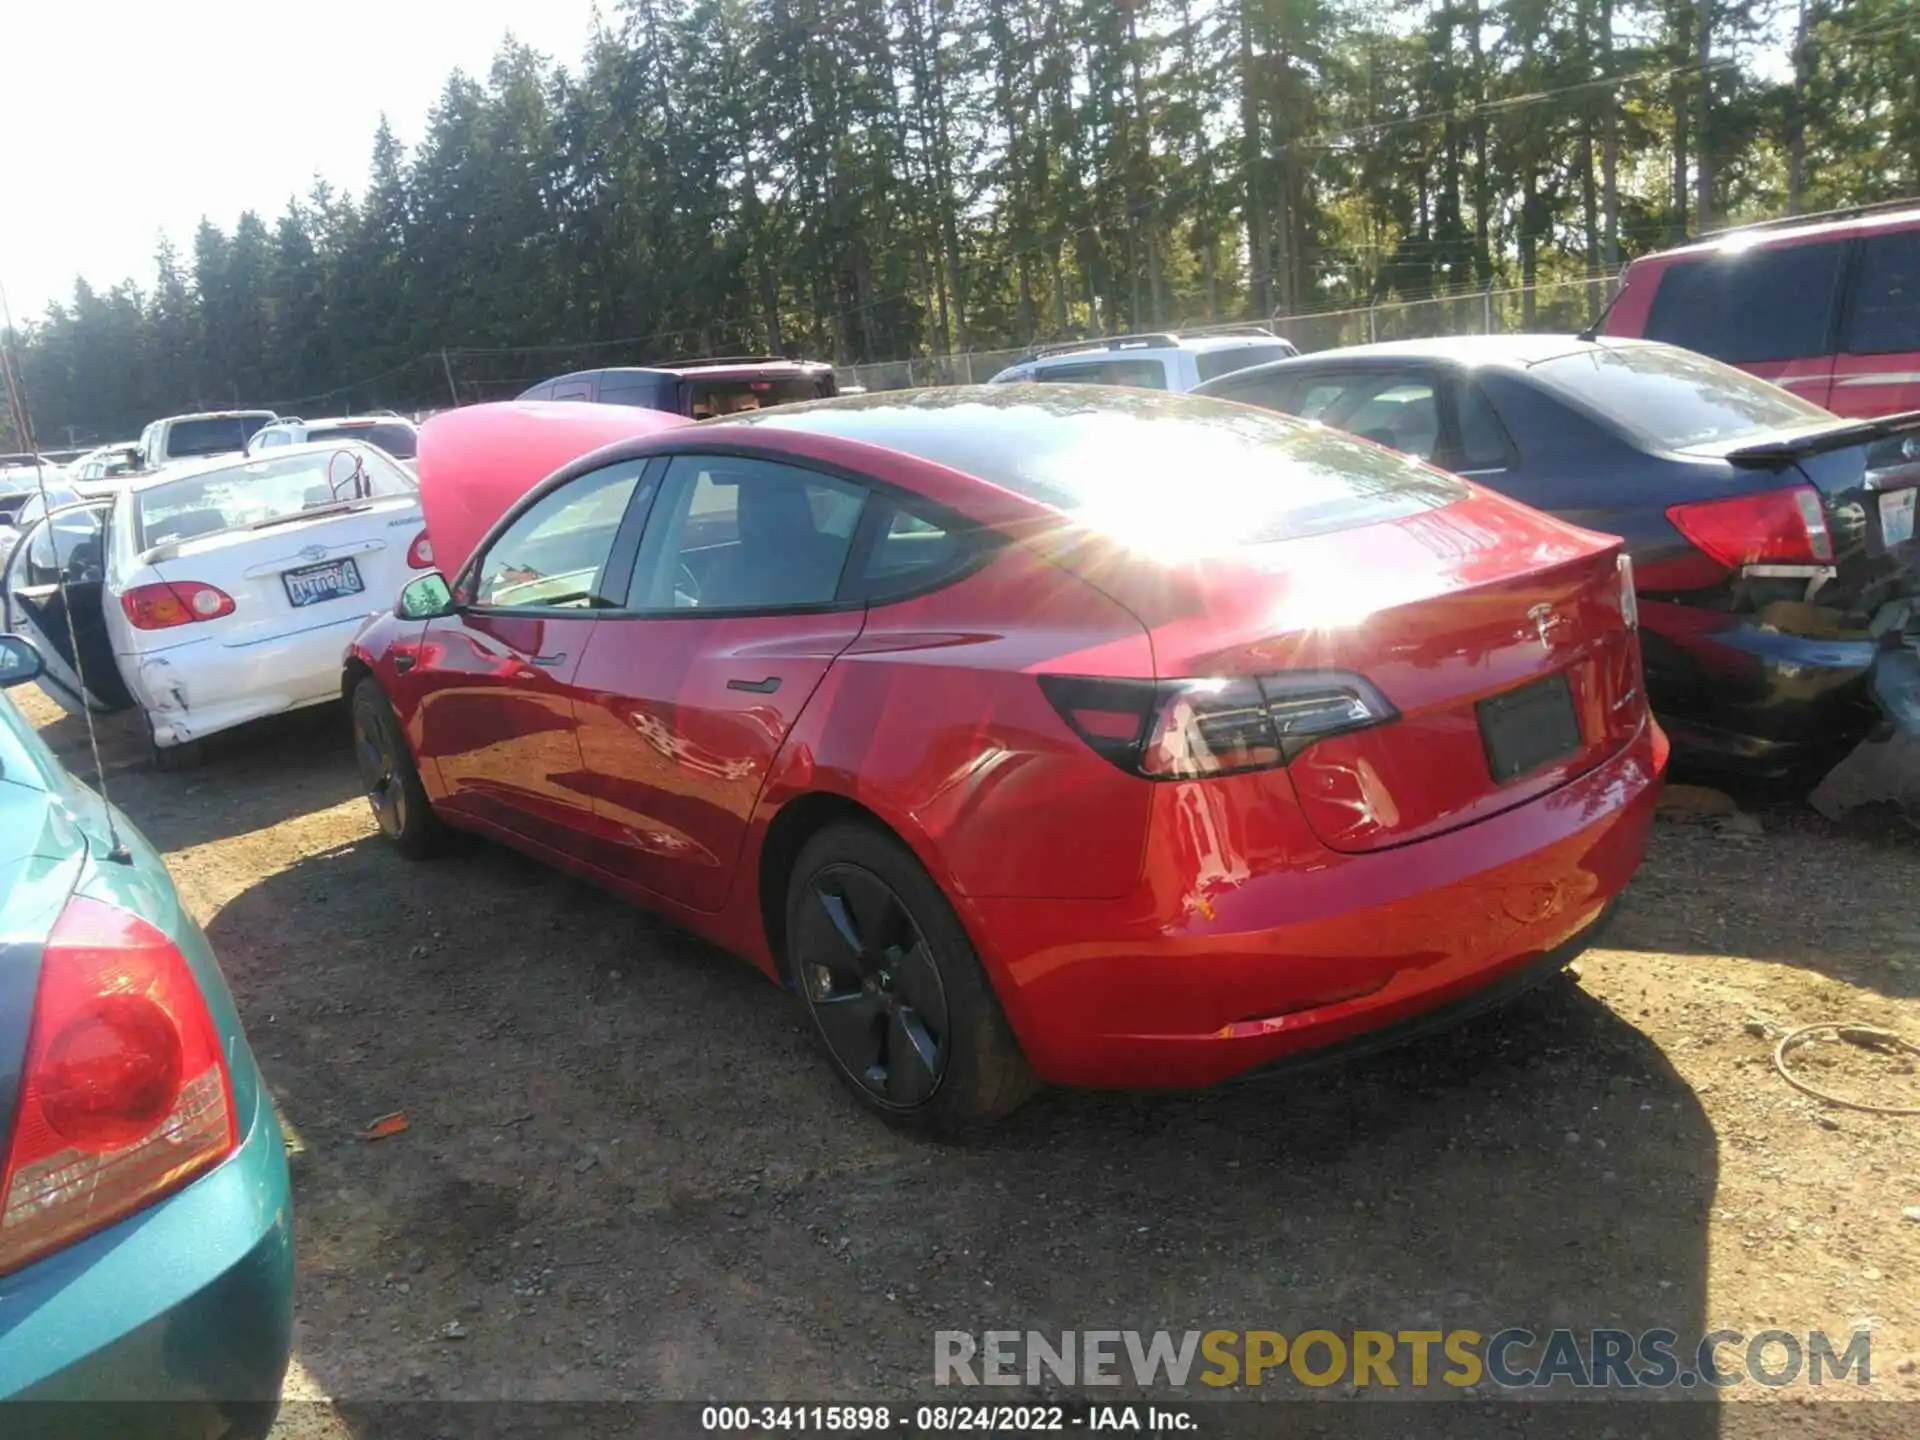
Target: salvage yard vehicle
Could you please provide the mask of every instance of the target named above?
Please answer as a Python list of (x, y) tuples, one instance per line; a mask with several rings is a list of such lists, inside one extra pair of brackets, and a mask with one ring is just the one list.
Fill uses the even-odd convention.
[(794, 361), (768, 355), (687, 360), (649, 367), (616, 367), (567, 373), (529, 388), (517, 398), (523, 401), (575, 401), (646, 408), (701, 419), (833, 396), (837, 390), (833, 367), (823, 362)]
[(279, 418), (272, 410), (238, 410), (187, 414), (162, 418), (146, 425), (139, 442), (142, 468), (150, 470), (182, 460), (243, 453), (254, 433)]
[[(294, 1236), (284, 1137), (214, 955), (153, 850), (119, 813), (62, 767), (10, 700), (0, 695), (0, 1165), (0, 1393), (7, 1435), (264, 1436), (272, 1426), (292, 1345)], [(24, 638), (0, 634), (0, 684), (34, 680), (41, 658)], [(44, 1411), (18, 1401), (65, 1402)]]
[(65, 467), (48, 452), (33, 453), (29, 452), (12, 452), (0, 455), (0, 476), (12, 477), (14, 471), (24, 471), (31, 475), (44, 470), (50, 478), (64, 475)]
[(131, 703), (114, 657), (103, 608), (104, 556), (103, 527), (112, 502), (95, 500), (60, 508), (26, 528), (0, 571), (0, 629), (26, 638), (40, 653), (39, 687), (69, 713), (78, 714), (87, 709), (108, 712), (124, 709)]
[(138, 472), (143, 467), (139, 442), (123, 441), (94, 449), (79, 456), (66, 467), (70, 483), (80, 495), (90, 498), (109, 496), (123, 484), (125, 476)]
[(1603, 320), (1606, 333), (1674, 343), (1736, 365), (1844, 416), (1872, 417), (1920, 409), (1920, 204), (1907, 200), (1738, 228), (1682, 247), (1636, 259)]
[(4, 575), (7, 624), (39, 645), (46, 660), (45, 689), (66, 708), (142, 709), (158, 756), (237, 724), (336, 698), (338, 667), (353, 632), (397, 587), (432, 564), (414, 480), (381, 451), (358, 443), (326, 443), (282, 449), (265, 458), (218, 458), (136, 477), (112, 500), (62, 510), (26, 534)]
[(467, 558), (413, 582), (354, 642), (343, 674), (360, 770), (377, 823), (406, 856), (432, 855), (456, 829), (497, 837), (676, 918), (800, 993), (831, 1065), (863, 1104), (895, 1121), (942, 1129), (1006, 1113), (1040, 1081), (1087, 1086), (1200, 1086), (1277, 1063), (1379, 1045), (1499, 1002), (1555, 973), (1593, 940), (1643, 856), (1667, 751), (1643, 699), (1631, 582), (1618, 544), (1331, 430), (1208, 400), (1110, 387), (1010, 384), (829, 400), (595, 447), (541, 481), (561, 420), (482, 406), (434, 419), (423, 432), (422, 498), (433, 532), (475, 465), (508, 465), (515, 429), (544, 447)]
[(1205, 393), (1319, 421), (1426, 460), (1583, 527), (1624, 537), (1636, 577), (1648, 690), (1679, 757), (1706, 768), (1808, 784), (1888, 723), (1920, 734), (1920, 636), (1911, 599), (1920, 588), (1920, 548), (1913, 544), (1916, 494), (1920, 494), (1920, 413), (1851, 422), (1728, 365), (1669, 345), (1583, 336), (1461, 336), (1355, 347), (1245, 371), (1202, 388)]
[(0, 465), (0, 526), (18, 527), (18, 518), (23, 509), (39, 494), (43, 486), (54, 493), (65, 493), (68, 487), (64, 469), (47, 462), (37, 462), (33, 456), (20, 457), (8, 457)]
[(35, 469), (19, 468), (0, 472), (0, 568), (4, 565), (24, 532), (51, 510), (76, 503), (81, 499), (79, 492), (67, 482), (62, 471), (49, 466), (44, 470), (44, 481)]
[(1122, 335), (1039, 346), (1018, 362), (993, 376), (988, 383), (1036, 382), (1115, 385), (1184, 392), (1232, 371), (1297, 355), (1299, 349), (1263, 326), (1252, 325), (1201, 335), (1184, 336), (1169, 332)]
[(317, 442), (354, 440), (374, 446), (396, 460), (411, 463), (417, 452), (417, 428), (411, 420), (392, 412), (378, 414), (310, 419), (284, 417), (260, 428), (247, 443), (246, 454), (255, 455), (277, 448)]

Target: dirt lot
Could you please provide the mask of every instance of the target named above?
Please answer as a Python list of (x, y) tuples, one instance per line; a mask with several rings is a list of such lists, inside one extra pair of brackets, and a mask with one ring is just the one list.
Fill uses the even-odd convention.
[[(1618, 927), (1578, 974), (1462, 1030), (1346, 1069), (1181, 1098), (1049, 1094), (989, 1138), (947, 1147), (905, 1139), (859, 1113), (814, 1057), (798, 1006), (749, 969), (587, 887), (490, 845), (430, 866), (408, 865), (374, 839), (337, 715), (321, 713), (243, 735), (189, 774), (156, 773), (124, 727), (107, 736), (112, 795), (157, 844), (220, 954), (284, 1119), (295, 1136), (300, 1287), (297, 1392), (349, 1403), (387, 1398), (900, 1398), (928, 1394), (935, 1329), (1214, 1328), (1592, 1327), (1873, 1330), (1873, 1396), (1920, 1400), (1920, 1222), (1920, 1122), (1831, 1109), (1790, 1090), (1771, 1069), (1769, 1029), (1856, 1017), (1920, 1035), (1920, 914), (1912, 903), (1920, 839), (1836, 832), (1802, 812), (1769, 811), (1760, 835), (1666, 822)], [(1906, 1407), (1782, 1404), (1687, 1405), (1693, 1434), (1915, 1434)], [(1850, 1053), (1823, 1072), (1877, 1096), (1920, 1102), (1914, 1068)], [(81, 732), (31, 693), (25, 705), (79, 770)], [(372, 1118), (401, 1109), (411, 1128), (376, 1144), (358, 1138)], [(1805, 1400), (1747, 1385), (1742, 1400)]]

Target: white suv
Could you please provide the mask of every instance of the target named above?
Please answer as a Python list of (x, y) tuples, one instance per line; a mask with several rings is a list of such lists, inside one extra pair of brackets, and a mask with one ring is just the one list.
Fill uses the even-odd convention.
[(411, 469), (417, 453), (417, 428), (413, 422), (393, 412), (375, 414), (308, 419), (286, 417), (264, 427), (253, 436), (247, 447), (248, 455), (256, 455), (275, 448), (312, 442), (350, 440), (372, 445)]
[(1297, 347), (1263, 327), (1247, 326), (1232, 331), (1184, 337), (1170, 332), (1144, 333), (1041, 346), (1017, 363), (992, 377), (991, 384), (1027, 381), (1104, 384), (1184, 392), (1218, 376), (1248, 367), (1299, 355)]

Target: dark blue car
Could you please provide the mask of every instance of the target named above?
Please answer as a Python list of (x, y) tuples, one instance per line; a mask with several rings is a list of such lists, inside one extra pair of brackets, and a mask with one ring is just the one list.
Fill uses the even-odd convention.
[(1635, 568), (1649, 697), (1681, 757), (1701, 767), (1809, 781), (1863, 740), (1890, 724), (1920, 732), (1920, 626), (1912, 599), (1920, 587), (1920, 547), (1914, 544), (1915, 499), (1920, 490), (1920, 412), (1851, 422), (1732, 367), (1683, 349), (1641, 341), (1556, 335), (1450, 337), (1337, 350), (1240, 371), (1200, 387), (1199, 393), (1299, 415), (1412, 454), (1563, 519), (1624, 538)]

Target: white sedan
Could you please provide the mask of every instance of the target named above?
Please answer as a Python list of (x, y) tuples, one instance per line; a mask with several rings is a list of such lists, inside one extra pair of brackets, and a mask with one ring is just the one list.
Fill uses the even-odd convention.
[(409, 579), (433, 565), (414, 479), (379, 450), (360, 444), (326, 443), (285, 448), (267, 457), (219, 457), (136, 477), (114, 498), (60, 510), (26, 533), (5, 571), (6, 628), (28, 634), (47, 657), (42, 685), (70, 710), (89, 702), (97, 709), (141, 708), (160, 752), (261, 717), (337, 699), (344, 647), (368, 616), (388, 608)]
[(75, 503), (83, 497), (67, 482), (62, 472), (54, 467), (47, 467), (44, 482), (30, 469), (0, 469), (0, 568), (4, 566), (23, 533), (51, 510)]
[(137, 442), (123, 441), (87, 452), (70, 463), (66, 468), (68, 481), (79, 494), (88, 498), (109, 498), (127, 482), (125, 478), (141, 470), (140, 451)]

